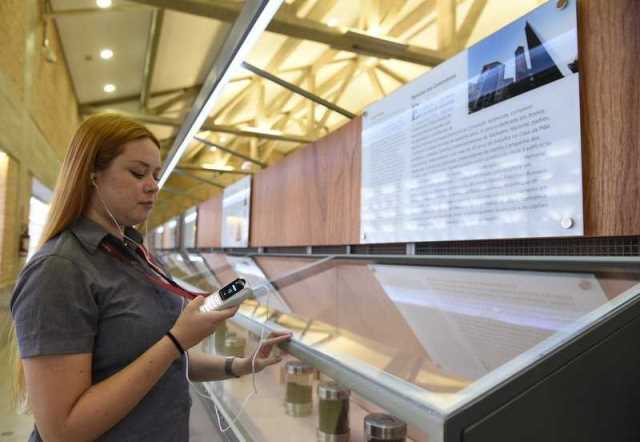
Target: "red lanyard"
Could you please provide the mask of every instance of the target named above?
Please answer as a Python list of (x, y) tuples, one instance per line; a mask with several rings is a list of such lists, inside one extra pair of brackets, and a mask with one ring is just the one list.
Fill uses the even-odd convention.
[[(136, 254), (144, 260), (151, 272), (143, 271), (143, 273), (151, 283), (186, 299), (191, 300), (198, 296), (208, 296), (210, 293), (199, 292), (195, 292), (185, 289), (179, 285), (172, 279), (154, 262), (154, 258), (150, 255), (144, 246), (136, 243)], [(106, 241), (102, 241), (101, 246), (107, 253), (122, 261), (127, 261), (125, 255), (119, 250), (111, 244)]]

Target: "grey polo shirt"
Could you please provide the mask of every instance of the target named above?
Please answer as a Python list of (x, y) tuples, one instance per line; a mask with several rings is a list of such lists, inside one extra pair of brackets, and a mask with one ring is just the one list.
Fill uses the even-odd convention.
[[(157, 342), (174, 325), (183, 305), (180, 297), (149, 282), (143, 273), (145, 264), (128, 251), (125, 245), (89, 219), (81, 217), (69, 228), (45, 244), (31, 259), (20, 274), (11, 301), (11, 311), (16, 323), (18, 342), (22, 358), (50, 355), (92, 353), (92, 383), (96, 384), (124, 368)], [(185, 377), (185, 357), (175, 362), (136, 407), (116, 425), (100, 437), (97, 441), (123, 441), (187, 442), (189, 413), (191, 402)], [(103, 240), (117, 245), (129, 259), (118, 259), (99, 247)], [(126, 234), (139, 242), (143, 239), (134, 229), (127, 229)], [(29, 442), (42, 441), (35, 427)]]

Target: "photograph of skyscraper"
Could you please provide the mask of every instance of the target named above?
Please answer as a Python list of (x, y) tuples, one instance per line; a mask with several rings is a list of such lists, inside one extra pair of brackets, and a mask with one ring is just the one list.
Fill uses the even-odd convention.
[[(563, 17), (554, 10), (544, 16), (544, 11), (538, 11), (537, 17), (529, 15), (512, 24), (469, 49), (469, 71), (468, 104), (469, 114), (473, 113), (578, 72), (577, 43), (573, 43), (570, 39), (576, 40), (575, 29), (570, 29), (571, 23), (562, 22)], [(545, 41), (542, 37), (543, 33), (536, 26), (544, 29), (549, 35)], [(533, 26), (532, 20), (538, 17), (540, 25)], [(549, 23), (552, 19), (557, 23)]]

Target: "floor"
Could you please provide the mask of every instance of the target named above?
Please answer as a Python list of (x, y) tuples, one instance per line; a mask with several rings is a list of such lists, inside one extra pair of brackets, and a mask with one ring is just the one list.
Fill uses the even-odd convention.
[[(8, 311), (0, 306), (0, 442), (26, 442), (33, 428), (33, 419), (27, 415), (19, 415), (10, 407), (10, 367), (8, 361), (9, 348), (7, 344), (7, 333), (10, 322)], [(217, 442), (222, 440), (216, 427), (207, 411), (199, 398), (193, 396), (193, 405), (191, 414), (190, 429), (191, 435), (190, 442)]]

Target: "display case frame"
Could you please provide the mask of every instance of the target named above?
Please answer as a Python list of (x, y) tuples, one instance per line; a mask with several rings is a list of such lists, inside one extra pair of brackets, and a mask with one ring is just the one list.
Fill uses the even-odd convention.
[[(581, 440), (615, 440), (632, 440), (640, 431), (637, 424), (601, 425), (602, 419), (583, 420), (579, 416), (592, 415), (594, 407), (587, 402), (572, 403), (572, 398), (584, 398), (585, 384), (601, 403), (609, 404), (606, 410), (620, 410), (612, 405), (619, 401), (620, 388), (614, 388), (599, 375), (611, 368), (607, 358), (594, 359), (587, 367), (580, 363), (582, 357), (593, 359), (608, 343), (608, 350), (632, 345), (634, 333), (640, 326), (640, 296), (634, 296), (611, 310), (588, 327), (544, 355), (525, 369), (515, 374), (451, 413), (443, 414), (424, 406), (424, 402), (416, 399), (419, 391), (407, 392), (404, 384), (391, 376), (384, 380), (374, 371), (368, 373), (366, 369), (357, 370), (307, 345), (294, 341), (283, 346), (292, 355), (311, 364), (334, 379), (349, 386), (361, 396), (387, 409), (429, 435), (429, 440), (456, 441), (523, 440), (530, 436), (537, 440), (572, 440), (571, 434), (581, 434)], [(256, 253), (230, 253), (230, 255), (254, 258), (311, 258), (322, 264), (341, 259), (374, 261), (383, 265), (417, 265), (435, 267), (562, 272), (617, 272), (640, 273), (640, 257), (540, 257), (450, 256), (326, 255)], [(617, 363), (628, 376), (618, 383), (632, 388), (640, 383), (631, 373), (640, 371), (640, 356), (632, 352)], [(265, 325), (243, 314), (239, 314), (233, 319), (236, 324), (256, 334)], [(557, 407), (543, 401), (552, 397), (552, 403), (562, 403), (565, 419), (561, 421), (548, 414)], [(618, 411), (601, 412), (600, 416), (612, 422), (621, 419)], [(295, 280), (297, 271), (293, 271), (271, 281), (278, 288), (278, 281)], [(562, 392), (549, 392), (550, 385), (557, 385), (558, 379), (564, 379)], [(524, 421), (534, 415), (543, 416), (536, 425), (523, 425)], [(313, 265), (309, 265), (303, 271), (312, 272)], [(523, 439), (513, 438), (519, 432)], [(583, 430), (577, 432), (578, 423)], [(434, 432), (434, 427), (442, 430)]]

